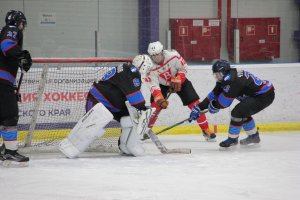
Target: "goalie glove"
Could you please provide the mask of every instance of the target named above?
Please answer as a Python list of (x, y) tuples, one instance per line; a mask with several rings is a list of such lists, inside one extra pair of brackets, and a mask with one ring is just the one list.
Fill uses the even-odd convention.
[(170, 92), (175, 93), (181, 91), (181, 77), (179, 76), (175, 76), (177, 77), (173, 77), (171, 78), (170, 87)]
[(150, 118), (155, 110), (155, 108), (147, 107), (147, 109), (145, 110), (138, 110), (138, 119), (137, 128), (137, 132), (140, 136), (141, 138), (139, 139), (143, 139), (144, 135), (148, 133), (148, 129)]
[(22, 55), (19, 59), (19, 63), (22, 69), (24, 69), (26, 72), (29, 71), (29, 70), (32, 65), (32, 59), (30, 54), (27, 50), (23, 50), (23, 54)]

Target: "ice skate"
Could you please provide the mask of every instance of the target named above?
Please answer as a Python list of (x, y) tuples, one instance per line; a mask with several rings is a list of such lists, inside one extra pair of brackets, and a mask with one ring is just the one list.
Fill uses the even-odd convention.
[(227, 139), (223, 141), (219, 144), (220, 148), (220, 150), (224, 150), (235, 149), (238, 143), (238, 138), (232, 138), (228, 137)]
[(203, 130), (202, 129), (203, 135), (206, 141), (211, 142), (216, 142), (216, 134), (211, 132), (209, 129), (208, 127), (207, 129)]
[(29, 157), (24, 156), (18, 153), (17, 150), (10, 150), (4, 149), (3, 154), (2, 153), (3, 160), (2, 165), (5, 167), (24, 167), (28, 166), (29, 158)]
[(5, 148), (5, 144), (3, 143), (0, 147), (0, 161), (4, 161), (4, 156), (3, 158)]
[(256, 133), (248, 136), (247, 138), (240, 140), (240, 145), (246, 146), (247, 145), (255, 145), (260, 143), (260, 139), (259, 134), (257, 131)]

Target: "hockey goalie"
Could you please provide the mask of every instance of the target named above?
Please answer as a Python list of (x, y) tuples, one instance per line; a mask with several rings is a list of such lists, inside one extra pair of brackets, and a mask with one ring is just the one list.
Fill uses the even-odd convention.
[(94, 82), (89, 91), (86, 103), (86, 113), (78, 122), (67, 137), (59, 144), (59, 150), (69, 158), (74, 158), (87, 149), (90, 144), (94, 141), (96, 137), (101, 137), (105, 132), (104, 127), (113, 119), (121, 123), (121, 135), (119, 139), (119, 147), (121, 154), (135, 156), (139, 156), (143, 155), (145, 151), (141, 142), (141, 139), (147, 130), (150, 117), (154, 109), (147, 108), (145, 105), (145, 100), (141, 91), (141, 75), (138, 69), (144, 66), (143, 68), (151, 68), (152, 62), (150, 58), (145, 55), (143, 60), (133, 61), (133, 63), (125, 63), (112, 68), (106, 73), (102, 77), (99, 82)]

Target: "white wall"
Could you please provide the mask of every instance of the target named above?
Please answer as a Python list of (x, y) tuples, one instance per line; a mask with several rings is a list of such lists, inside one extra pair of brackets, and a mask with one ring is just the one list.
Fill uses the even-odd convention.
[[(264, 110), (253, 116), (257, 123), (296, 122), (300, 122), (300, 106), (298, 106), (300, 101), (300, 63), (294, 64), (280, 64), (258, 65), (249, 65), (245, 66), (241, 65), (235, 67), (240, 69), (244, 69), (254, 74), (259, 78), (268, 80), (272, 82), (275, 88), (275, 99), (273, 103)], [(188, 76), (201, 99), (204, 99), (213, 88), (215, 84), (214, 78), (213, 78), (210, 66), (190, 66), (188, 72)], [(189, 117), (190, 112), (188, 108), (183, 106), (180, 100), (176, 94), (172, 94), (170, 97), (170, 103), (168, 109), (163, 111), (159, 116), (158, 125), (170, 125)], [(238, 101), (235, 100), (232, 106), (221, 111), (216, 115), (207, 114), (208, 119), (211, 124), (227, 124), (230, 120), (230, 111)], [(149, 93), (145, 87), (143, 87), (143, 92), (148, 100), (149, 98)]]
[[(137, 54), (138, 50), (138, 11), (137, 0), (111, 0), (107, 1), (103, 0), (53, 0), (49, 1), (43, 0), (0, 0), (0, 22), (1, 28), (4, 24), (4, 19), (8, 10), (14, 9), (24, 11), (28, 21), (28, 26), (24, 33), (24, 48), (29, 49), (34, 57), (93, 57), (95, 54), (95, 31), (98, 31), (98, 57), (131, 57)], [(56, 20), (56, 24), (46, 26), (40, 24), (40, 13), (54, 13)]]
[[(98, 36), (98, 56), (132, 57), (138, 53), (138, 0), (32, 0), (0, 0), (0, 26), (4, 26), (4, 18), (8, 10), (14, 9), (24, 11), (28, 21), (28, 26), (25, 32), (24, 48), (29, 49), (35, 57), (90, 57), (95, 55), (95, 41), (94, 30), (99, 31)], [(299, 11), (296, 3), (292, 0), (232, 0), (232, 17), (281, 17), (281, 58), (277, 61), (294, 62), (298, 60), (298, 51), (296, 43), (293, 39), (293, 32), (299, 29)], [(217, 14), (218, 0), (160, 0), (160, 32), (160, 39), (165, 46), (169, 27), (169, 18), (216, 18)], [(57, 22), (55, 26), (41, 26), (39, 22), (39, 17), (40, 13), (55, 13)], [(221, 52), (222, 58), (226, 58), (226, 44), (224, 40), (222, 43), (223, 47)], [(222, 25), (226, 27), (226, 15), (223, 13), (223, 17)], [(226, 39), (226, 33), (223, 26), (222, 39)], [(223, 12), (226, 10), (226, 0), (223, 0)]]

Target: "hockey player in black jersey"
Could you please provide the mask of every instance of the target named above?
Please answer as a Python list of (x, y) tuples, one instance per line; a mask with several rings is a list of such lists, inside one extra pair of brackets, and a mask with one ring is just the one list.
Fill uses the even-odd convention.
[[(90, 89), (87, 97), (86, 108), (87, 114), (83, 117), (64, 141), (60, 145), (60, 149), (67, 157), (72, 158), (76, 157), (79, 153), (83, 152), (92, 141), (87, 139), (89, 136), (93, 137), (96, 135), (101, 137), (104, 133), (104, 127), (113, 119), (117, 120), (121, 125), (122, 132), (119, 141), (119, 148), (122, 154), (137, 156), (143, 155), (144, 149), (140, 141), (148, 125), (152, 109), (145, 107), (145, 100), (141, 91), (141, 75), (135, 63), (132, 64), (128, 63), (120, 64), (119, 66), (113, 67), (106, 73), (103, 76), (98, 82), (94, 82)], [(97, 117), (97, 112), (99, 115), (96, 125), (100, 128), (89, 131), (88, 123), (84, 122), (93, 119), (89, 115)], [(142, 65), (152, 65), (152, 62), (148, 64), (146, 60)], [(130, 107), (126, 105), (125, 101), (129, 101)], [(131, 112), (135, 112), (135, 116), (130, 115)], [(84, 130), (85, 133), (80, 133), (80, 129)], [(80, 127), (85, 127), (84, 129)]]
[(207, 109), (213, 114), (218, 112), (219, 110), (230, 106), (234, 99), (240, 101), (231, 112), (231, 120), (230, 122), (228, 139), (220, 143), (220, 148), (226, 148), (237, 145), (240, 132), (243, 127), (248, 136), (247, 138), (240, 140), (240, 144), (243, 145), (256, 144), (260, 142), (259, 134), (252, 116), (272, 104), (275, 97), (274, 88), (271, 82), (267, 80), (262, 80), (257, 77), (248, 71), (240, 70), (231, 67), (229, 62), (225, 60), (219, 60), (213, 64), (212, 68), (213, 74), (216, 80), (216, 84), (213, 90), (208, 95), (205, 100), (193, 108), (190, 117), (191, 120), (197, 119), (201, 111)]
[(1, 147), (0, 160), (3, 160), (2, 164), (6, 166), (13, 165), (25, 166), (28, 164), (29, 158), (25, 156), (21, 155), (17, 152), (17, 125), (19, 116), (18, 115), (18, 100), (19, 96), (16, 92), (16, 78), (19, 67), (27, 72), (30, 68), (32, 64), (30, 53), (26, 50), (22, 50), (23, 42), (23, 31), (27, 23), (26, 19), (23, 13), (19, 11), (12, 10), (7, 13), (5, 20), (6, 24), (1, 30), (0, 37), (0, 109), (0, 135), (4, 142)]

